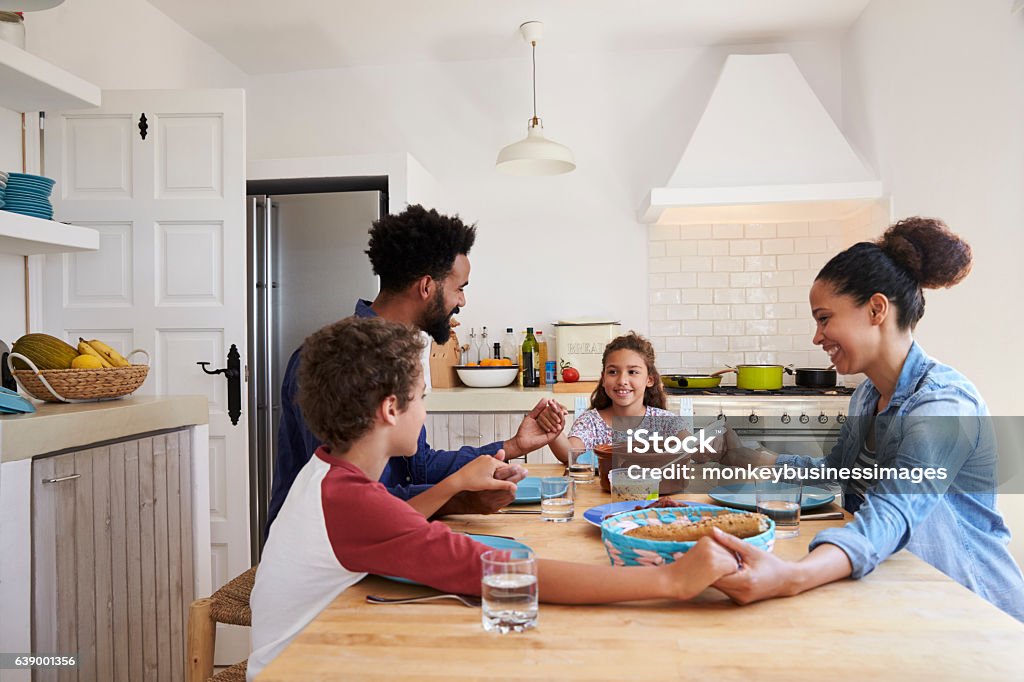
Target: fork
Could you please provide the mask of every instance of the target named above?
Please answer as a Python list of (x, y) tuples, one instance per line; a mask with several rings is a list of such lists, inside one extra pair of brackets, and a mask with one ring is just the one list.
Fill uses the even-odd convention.
[(399, 604), (423, 602), (441, 599), (454, 599), (460, 602), (465, 606), (473, 608), (477, 608), (481, 607), (481, 598), (476, 596), (450, 593), (429, 595), (424, 596), (403, 598), (390, 598), (374, 595), (366, 595), (366, 602), (373, 604)]

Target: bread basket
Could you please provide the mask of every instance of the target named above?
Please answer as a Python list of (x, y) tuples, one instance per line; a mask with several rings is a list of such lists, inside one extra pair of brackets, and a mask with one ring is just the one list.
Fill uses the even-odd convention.
[[(601, 525), (602, 540), (612, 564), (618, 566), (642, 566), (658, 565), (674, 562), (697, 543), (653, 540), (625, 535), (626, 531), (645, 525), (671, 523), (675, 518), (682, 517), (695, 522), (708, 515), (714, 516), (735, 513), (750, 513), (711, 505), (701, 506), (648, 509), (618, 514), (603, 521)], [(775, 523), (768, 518), (768, 530), (744, 540), (765, 551), (772, 551), (775, 539)]]
[[(34, 398), (45, 401), (71, 403), (115, 399), (131, 394), (145, 381), (149, 368), (149, 354), (145, 350), (137, 349), (129, 353), (127, 359), (138, 353), (145, 355), (146, 364), (133, 364), (127, 367), (88, 369), (58, 369), (40, 370), (30, 359), (19, 353), (11, 353), (8, 357), (8, 366), (22, 389)], [(13, 359), (22, 360), (31, 369), (15, 369)]]

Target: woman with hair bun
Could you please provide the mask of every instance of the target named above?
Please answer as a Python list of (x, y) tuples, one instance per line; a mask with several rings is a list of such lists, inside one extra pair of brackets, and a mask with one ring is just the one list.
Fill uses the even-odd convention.
[[(971, 247), (939, 220), (916, 217), (893, 224), (876, 243), (860, 242), (833, 257), (817, 275), (809, 296), (816, 329), (813, 342), (828, 353), (840, 374), (863, 373), (867, 378), (852, 394), (849, 415), (836, 446), (823, 459), (766, 453), (743, 448), (735, 434), (728, 434), (723, 464), (846, 468), (851, 473), (844, 482), (844, 505), (855, 517), (847, 526), (823, 530), (811, 541), (808, 555), (796, 562), (785, 561), (725, 534), (716, 534), (717, 541), (740, 554), (745, 567), (714, 585), (741, 603), (796, 594), (845, 577), (860, 579), (896, 551), (907, 549), (1019, 620), (1024, 620), (1024, 577), (1007, 549), (1010, 533), (996, 506), (996, 449), (987, 407), (975, 386), (958, 371), (928, 356), (912, 337), (925, 309), (924, 288), (950, 287), (960, 282), (971, 271)], [(895, 480), (879, 475), (881, 467), (909, 476)], [(931, 480), (922, 474), (932, 469)]]

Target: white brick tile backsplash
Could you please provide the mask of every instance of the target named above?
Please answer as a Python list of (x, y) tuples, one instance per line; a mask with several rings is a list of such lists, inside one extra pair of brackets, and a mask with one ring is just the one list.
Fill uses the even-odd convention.
[(777, 229), (775, 224), (767, 224), (754, 223), (745, 225), (745, 237), (754, 239), (773, 238), (777, 236)]
[(809, 223), (809, 236), (823, 236), (838, 235), (842, 233), (842, 226), (840, 221), (822, 221)]
[(650, 270), (651, 273), (659, 273), (678, 272), (680, 269), (680, 258), (676, 257), (658, 257), (658, 258), (649, 258)]
[(776, 364), (779, 362), (775, 351), (763, 351), (749, 352), (744, 353), (743, 363), (751, 364)]
[(714, 224), (712, 230), (713, 238), (739, 238), (743, 236), (744, 228), (743, 224)]
[(680, 296), (680, 290), (676, 289), (658, 289), (650, 291), (650, 304), (655, 305), (668, 305), (681, 303)]
[(653, 241), (668, 240), (676, 240), (680, 238), (680, 226), (676, 225), (654, 225), (649, 228), (649, 239)]
[(823, 237), (807, 237), (803, 238), (798, 238), (794, 240), (794, 252), (799, 253), (816, 254), (823, 253), (826, 249), (826, 239)]
[(778, 258), (778, 270), (800, 270), (808, 268), (808, 256), (805, 254), (799, 254), (797, 255), (780, 255)]
[(713, 323), (710, 321), (686, 321), (681, 323), (681, 333), (698, 337), (703, 336), (710, 336), (713, 332)]
[(673, 305), (668, 307), (668, 319), (675, 320), (695, 320), (698, 316), (698, 306), (694, 304), (684, 304), (682, 305)]
[(717, 336), (734, 336), (743, 335), (745, 330), (744, 321), (738, 320), (722, 320), (713, 322), (713, 333)]
[[(705, 369), (708, 371), (716, 371), (724, 369), (728, 366), (735, 366), (739, 364), (743, 364), (745, 361), (743, 352), (715, 352), (712, 358), (713, 362)], [(727, 373), (724, 377), (728, 383), (735, 383), (734, 375)]]
[(698, 318), (702, 320), (722, 320), (729, 319), (730, 315), (730, 311), (728, 306), (716, 305), (700, 305), (699, 307)]
[(790, 286), (778, 288), (778, 302), (787, 302), (800, 303), (808, 300), (808, 291), (807, 287), (801, 286)]
[(755, 351), (760, 350), (759, 337), (751, 336), (734, 336), (728, 337), (729, 345), (729, 350), (734, 351)]
[(750, 256), (744, 257), (744, 270), (750, 272), (761, 272), (766, 274), (777, 269), (777, 256), (769, 256), (759, 255), (757, 256)]
[[(739, 320), (757, 320), (765, 318), (763, 304), (738, 304), (732, 306), (732, 318)], [(776, 304), (768, 304), (771, 305), (778, 305)]]
[(680, 238), (685, 240), (708, 239), (712, 238), (712, 226), (704, 224), (705, 225), (690, 225), (682, 226), (680, 230)]
[(801, 237), (808, 236), (809, 232), (809, 228), (807, 223), (786, 223), (777, 225), (777, 237)]
[[(721, 305), (728, 305), (740, 303), (744, 303), (746, 299), (745, 294), (747, 290), (743, 289), (730, 289), (724, 288), (714, 290), (714, 303)], [(728, 286), (728, 280), (725, 285)]]
[(754, 256), (760, 254), (760, 241), (751, 239), (744, 239), (742, 240), (733, 240), (728, 242), (728, 254), (734, 256)]
[(729, 255), (730, 247), (730, 242), (726, 240), (701, 240), (697, 242), (697, 255), (702, 256), (718, 256)]
[(778, 328), (779, 322), (775, 320), (748, 320), (744, 322), (744, 333), (751, 336), (768, 335), (773, 335), (778, 333)]
[(820, 269), (819, 267), (815, 269), (798, 270), (793, 273), (794, 277), (793, 282), (794, 286), (804, 287), (805, 295), (809, 293), (809, 288), (812, 284)]
[(649, 305), (649, 319), (653, 321), (662, 321), (667, 320), (668, 307), (663, 305)]
[(672, 338), (674, 337), (655, 336), (651, 335), (649, 339), (656, 354), (660, 353), (666, 350), (666, 338)]
[(796, 317), (796, 305), (793, 303), (775, 303), (764, 305), (764, 319), (791, 319)]
[(648, 286), (649, 290), (666, 288), (666, 274), (648, 274)]
[(666, 255), (666, 242), (662, 241), (649, 241), (648, 246), (648, 257), (662, 257)]
[(683, 272), (706, 272), (712, 270), (711, 259), (694, 256), (683, 256), (678, 259), (679, 265), (676, 271)]
[(810, 318), (808, 313), (807, 317), (800, 317), (796, 319), (778, 320), (778, 329), (777, 333), (781, 335), (803, 335), (810, 339), (814, 331), (815, 325), (814, 321)]
[(713, 264), (713, 270), (717, 272), (743, 272), (743, 258), (738, 256), (716, 256), (712, 258)]
[(779, 300), (779, 293), (777, 289), (771, 288), (751, 288), (746, 290), (746, 303), (773, 303)]
[(715, 289), (728, 287), (730, 278), (728, 272), (714, 272), (710, 273), (700, 273), (697, 277), (697, 286), (701, 288), (711, 288)]
[(659, 365), (663, 364), (667, 366), (678, 367), (682, 365), (682, 354), (678, 352), (665, 351), (659, 354), (656, 359), (656, 363)]
[(697, 338), (688, 336), (677, 336), (666, 338), (666, 350), (676, 352), (689, 352), (697, 350)]
[(680, 334), (680, 322), (676, 321), (651, 321), (650, 326), (650, 332), (652, 336), (672, 336)]
[(762, 240), (762, 253), (766, 255), (777, 255), (790, 254), (794, 253), (794, 240), (789, 238), (778, 238), (774, 239), (768, 239)]
[(729, 282), (731, 287), (740, 288), (759, 287), (762, 283), (762, 274), (754, 272), (745, 272), (743, 273), (731, 273)]
[(830, 236), (826, 238), (826, 250), (830, 257), (838, 253), (843, 250), (848, 246), (845, 239), (841, 236)]
[(670, 273), (665, 276), (665, 286), (660, 288), (676, 288), (680, 289), (687, 288), (693, 288), (697, 286), (697, 274), (692, 272), (682, 272), (678, 273)]
[(661, 243), (665, 245), (665, 253), (662, 255), (671, 256), (689, 256), (694, 254), (694, 243), (689, 241), (679, 240), (673, 240), (664, 242), (651, 242), (652, 245), (656, 243)]
[(768, 351), (787, 351), (792, 350), (792, 337), (775, 335), (767, 335), (759, 337), (760, 343), (760, 349)]
[[(685, 354), (683, 358), (683, 363), (676, 367), (680, 370), (685, 369), (690, 372), (710, 371), (713, 366), (713, 357), (712, 353), (705, 353), (694, 352)], [(660, 357), (659, 359), (659, 367), (660, 365)]]
[(762, 275), (762, 282), (764, 287), (777, 286), (788, 286), (792, 285), (793, 279), (793, 271), (775, 271), (773, 272), (764, 272)]
[(724, 351), (729, 350), (729, 337), (708, 336), (698, 338), (698, 351), (703, 352)]
[(695, 288), (697, 289), (684, 289), (680, 290), (681, 303), (692, 304), (709, 304), (713, 302), (713, 292), (709, 289)]

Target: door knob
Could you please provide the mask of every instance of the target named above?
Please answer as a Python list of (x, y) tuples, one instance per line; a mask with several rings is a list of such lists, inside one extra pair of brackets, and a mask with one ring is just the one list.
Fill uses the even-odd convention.
[(223, 373), (228, 383), (228, 414), (233, 425), (237, 425), (241, 412), (241, 374), (240, 355), (235, 344), (232, 344), (227, 357), (227, 367), (214, 370), (207, 369), (208, 362), (196, 362), (206, 374), (214, 375)]

